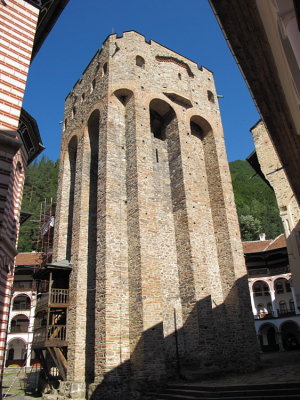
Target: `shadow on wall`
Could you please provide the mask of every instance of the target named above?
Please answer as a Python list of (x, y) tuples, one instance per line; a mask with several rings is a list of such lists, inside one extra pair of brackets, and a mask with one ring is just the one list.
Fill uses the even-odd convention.
[[(234, 372), (242, 374), (258, 369), (260, 365), (260, 359), (254, 326), (253, 318), (250, 305), (250, 299), (246, 299), (245, 307), (237, 307), (238, 299), (237, 294), (247, 286), (247, 275), (238, 280), (230, 291), (224, 303), (213, 307), (210, 296), (193, 303), (192, 310), (181, 328), (163, 339), (163, 322), (142, 333), (140, 340), (131, 355), (131, 359), (123, 363), (106, 374), (98, 380), (99, 384), (93, 384), (89, 386), (87, 398), (96, 399), (116, 400), (139, 399), (147, 392), (160, 390), (167, 380), (179, 378), (200, 381), (212, 376), (223, 375), (230, 372)], [(193, 328), (195, 320), (197, 318), (200, 334), (196, 336), (190, 334), (189, 330)], [(159, 333), (162, 342), (157, 347), (153, 346), (153, 332)], [(199, 318), (206, 308), (210, 308), (210, 318), (202, 322)], [(245, 299), (249, 294), (245, 289), (243, 294), (239, 293), (240, 299)], [(163, 363), (156, 362), (158, 358), (163, 358)], [(157, 354), (159, 349), (163, 349), (163, 354)], [(189, 342), (194, 338), (194, 343)], [(240, 314), (239, 309), (244, 311)]]

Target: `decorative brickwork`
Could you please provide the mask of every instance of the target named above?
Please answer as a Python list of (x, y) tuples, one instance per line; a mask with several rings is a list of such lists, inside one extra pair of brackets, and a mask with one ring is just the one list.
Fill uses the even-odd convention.
[(66, 99), (55, 232), (54, 262), (70, 257), (73, 269), (70, 280), (70, 307), (68, 317), (68, 380), (61, 385), (61, 393), (66, 392), (70, 397), (84, 398), (87, 384), (90, 398), (118, 399), (138, 397), (139, 390), (145, 385), (156, 385), (177, 372), (193, 368), (201, 371), (246, 371), (256, 367), (258, 360), (256, 337), (253, 325), (245, 265), (225, 148), (218, 104), (208, 100), (208, 90), (216, 97), (212, 73), (155, 42), (147, 43), (142, 35), (131, 31), (120, 37), (114, 34), (108, 37)]
[(22, 143), (17, 129), (19, 125), (22, 103), (32, 50), (39, 11), (22, 0), (16, 0), (7, 2), (0, 2), (0, 30), (1, 34), (0, 53), (1, 58), (0, 65), (0, 188), (0, 371), (2, 371), (7, 330), (7, 326), (11, 297), (11, 289), (14, 271), (14, 258), (17, 253), (17, 244), (19, 228), (19, 219), (26, 165), (28, 160), (28, 154)]

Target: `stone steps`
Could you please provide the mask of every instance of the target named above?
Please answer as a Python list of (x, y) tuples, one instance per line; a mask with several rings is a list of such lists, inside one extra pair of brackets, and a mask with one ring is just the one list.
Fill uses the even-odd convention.
[(285, 383), (281, 384), (249, 385), (223, 386), (218, 387), (188, 384), (170, 384), (161, 392), (157, 394), (152, 393), (152, 400), (191, 400), (195, 399), (212, 400), (216, 400), (221, 398), (226, 399), (241, 400), (276, 399), (300, 399), (300, 383)]

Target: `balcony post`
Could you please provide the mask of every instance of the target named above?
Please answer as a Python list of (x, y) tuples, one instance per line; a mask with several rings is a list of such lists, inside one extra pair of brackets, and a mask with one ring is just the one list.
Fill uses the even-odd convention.
[(293, 286), (291, 286), (291, 290), (294, 303), (295, 311), (295, 313), (299, 315), (300, 314), (300, 310), (298, 308), (296, 296), (295, 291)]
[(271, 300), (272, 304), (273, 315), (274, 317), (278, 317), (277, 302), (275, 294), (275, 290), (270, 289)]
[(255, 305), (254, 296), (253, 290), (252, 286), (248, 289), (250, 289), (250, 295), (252, 310), (254, 317), (257, 314)]
[(279, 352), (283, 352), (284, 350), (284, 348), (282, 342), (282, 337), (281, 332), (278, 331), (276, 335), (277, 337), (277, 343), (279, 346)]
[(26, 362), (26, 367), (30, 367), (31, 357), (31, 343), (30, 340), (27, 344)]

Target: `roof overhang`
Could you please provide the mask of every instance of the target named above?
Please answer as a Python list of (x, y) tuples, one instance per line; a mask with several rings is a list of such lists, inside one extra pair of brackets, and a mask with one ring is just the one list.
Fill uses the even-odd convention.
[(286, 71), (286, 74), (279, 73), (279, 66), (281, 57), (277, 57), (272, 41), (261, 17), (262, 13), (257, 6), (271, 6), (272, 1), (236, 0), (209, 0), (227, 42), (252, 94), (254, 100), (267, 127), (273, 143), (298, 201), (300, 201), (300, 166), (299, 159), (300, 149), (299, 108), (298, 113), (294, 112), (294, 106), (296, 102), (291, 102), (292, 92), (286, 90), (283, 80), (291, 71)]
[(18, 132), (21, 138), (26, 152), (28, 157), (27, 163), (28, 165), (43, 151), (45, 147), (43, 146), (42, 141), (37, 123), (35, 119), (27, 112), (22, 108), (20, 117), (19, 122)]
[(61, 13), (69, 1), (70, 0), (24, 0), (40, 10), (34, 42), (32, 54), (32, 60), (39, 50), (47, 36), (56, 22)]

